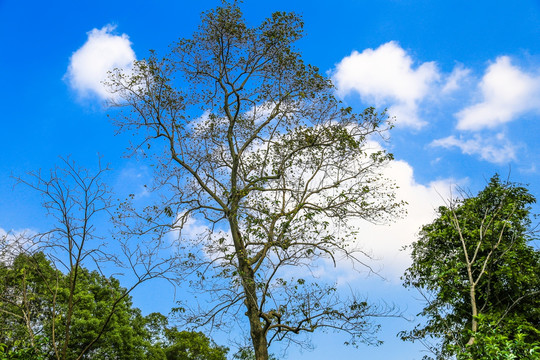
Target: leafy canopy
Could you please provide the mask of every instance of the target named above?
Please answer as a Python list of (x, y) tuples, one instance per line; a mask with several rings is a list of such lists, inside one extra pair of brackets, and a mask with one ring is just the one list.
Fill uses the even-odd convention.
[[(120, 294), (124, 294), (125, 290), (115, 278), (107, 278), (94, 271), (81, 268), (74, 296), (73, 320), (69, 332), (70, 337), (67, 358), (76, 359), (89, 342), (93, 341), (101, 329), (104, 321), (111, 316), (103, 333), (90, 349), (81, 359), (170, 360), (225, 360), (228, 349), (217, 345), (204, 334), (177, 330), (168, 326), (167, 317), (155, 312), (143, 318), (139, 309), (133, 307), (130, 296), (124, 297), (122, 301), (115, 305), (115, 311), (111, 313), (111, 308)], [(30, 255), (22, 253), (16, 257), (12, 263), (0, 263), (0, 355), (0, 359), (30, 359), (51, 360), (57, 358), (52, 347), (65, 343), (64, 330), (69, 292), (69, 274), (64, 274), (54, 269), (42, 252)], [(53, 334), (52, 320), (56, 322)]]
[(426, 305), (420, 314), (426, 318), (426, 322), (417, 326), (413, 331), (401, 333), (403, 339), (425, 341), (435, 337), (441, 340), (440, 346), (429, 346), (438, 359), (444, 359), (473, 348), (483, 352), (482, 347), (494, 330), (498, 337), (527, 344), (531, 347), (540, 341), (540, 279), (540, 252), (531, 246), (531, 205), (536, 201), (526, 188), (510, 182), (502, 182), (496, 174), (484, 189), (476, 195), (454, 200), (438, 209), (438, 216), (435, 221), (423, 227), (416, 242), (411, 245), (413, 263), (403, 277), (405, 286), (419, 289), (426, 296)]

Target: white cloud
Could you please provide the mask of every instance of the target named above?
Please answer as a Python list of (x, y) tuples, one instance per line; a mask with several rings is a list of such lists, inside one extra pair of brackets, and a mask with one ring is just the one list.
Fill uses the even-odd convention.
[[(377, 225), (365, 222), (357, 224), (360, 230), (358, 238), (362, 249), (373, 256), (376, 261), (367, 261), (375, 271), (391, 281), (398, 281), (406, 268), (410, 265), (411, 261), (409, 252), (400, 250), (405, 246), (417, 240), (417, 234), (422, 226), (433, 221), (436, 215), (436, 209), (444, 203), (450, 197), (451, 191), (456, 182), (452, 179), (445, 179), (431, 182), (426, 185), (418, 183), (415, 179), (413, 169), (407, 162), (399, 160), (391, 163), (384, 171), (383, 175), (400, 187), (396, 191), (397, 199), (407, 201), (407, 216), (387, 225)], [(346, 267), (342, 270), (339, 282), (343, 284), (348, 283), (358, 276), (358, 272), (352, 271)]]
[(430, 92), (430, 88), (441, 78), (435, 62), (426, 62), (413, 69), (413, 59), (395, 42), (391, 41), (375, 49), (366, 49), (361, 53), (354, 51), (338, 63), (333, 74), (333, 79), (339, 91), (342, 96), (356, 91), (365, 102), (374, 102), (378, 106), (392, 104), (389, 110), (389, 115), (397, 117), (398, 124), (419, 128), (426, 123), (418, 117), (418, 105)]
[(177, 214), (171, 230), (168, 235), (171, 242), (179, 240), (185, 241), (187, 243), (211, 246), (214, 242), (218, 242), (222, 238), (227, 239), (227, 244), (232, 244), (232, 239), (229, 233), (221, 229), (215, 228), (210, 226), (210, 223), (203, 218), (198, 218), (186, 213), (185, 210)]
[(502, 56), (497, 58), (495, 62), (489, 66), (479, 85), (480, 90), (483, 101), (466, 108), (455, 114), (458, 120), (457, 129), (462, 130), (479, 130), (485, 128), (493, 128), (497, 126), (514, 120), (519, 116), (527, 112), (540, 110), (540, 77), (524, 72), (512, 64), (509, 56)]
[(88, 38), (84, 45), (72, 55), (68, 69), (65, 76), (71, 87), (81, 98), (96, 96), (100, 99), (105, 100), (111, 98), (112, 95), (107, 90), (101, 82), (107, 78), (107, 72), (116, 68), (129, 69), (136, 59), (135, 54), (132, 48), (129, 38), (126, 34), (118, 35), (113, 34), (115, 27), (111, 25), (107, 25), (101, 29), (94, 29), (87, 33)]
[[(427, 184), (420, 184), (415, 178), (412, 166), (404, 160), (394, 160), (381, 170), (380, 177), (398, 186), (395, 191), (397, 201), (405, 201), (407, 213), (403, 218), (394, 218), (395, 221), (384, 225), (376, 224), (356, 218), (348, 223), (357, 230), (356, 241), (350, 245), (372, 258), (358, 254), (358, 259), (380, 275), (393, 282), (399, 282), (400, 277), (411, 263), (410, 253), (401, 249), (417, 240), (417, 235), (421, 227), (432, 222), (436, 215), (436, 209), (451, 197), (452, 190), (456, 184), (464, 185), (465, 180), (444, 179), (433, 181)], [(336, 270), (333, 261), (329, 259), (309, 270), (295, 268), (290, 275), (295, 276), (307, 276), (311, 274), (328, 281), (337, 281), (339, 285), (347, 286), (359, 277), (359, 272), (368, 269), (346, 260), (338, 261)], [(383, 148), (377, 142), (369, 142), (368, 151), (377, 151)]]
[(465, 68), (462, 64), (458, 64), (446, 79), (446, 82), (440, 91), (444, 94), (450, 93), (460, 89), (462, 86), (463, 82), (467, 81), (472, 70)]
[(481, 159), (498, 164), (504, 164), (516, 159), (517, 147), (508, 140), (503, 133), (499, 133), (495, 137), (491, 136), (482, 137), (481, 135), (475, 134), (473, 138), (465, 140), (460, 137), (459, 139), (454, 136), (449, 136), (445, 138), (434, 140), (430, 146), (448, 148), (458, 147), (464, 154), (471, 155), (479, 155)]

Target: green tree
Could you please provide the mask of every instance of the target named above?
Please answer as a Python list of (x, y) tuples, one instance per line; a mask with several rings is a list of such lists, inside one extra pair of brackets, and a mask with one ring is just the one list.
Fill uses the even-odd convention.
[(538, 275), (540, 271), (540, 253), (528, 244), (532, 241), (530, 211), (535, 199), (526, 188), (510, 182), (502, 182), (497, 174), (478, 195), (450, 201), (448, 205), (438, 208), (438, 218), (432, 223), (423, 227), (416, 242), (411, 245), (413, 263), (404, 276), (405, 286), (420, 289), (428, 302), (419, 315), (426, 317), (427, 323), (418, 325), (413, 331), (401, 333), (403, 339), (424, 341), (430, 338), (441, 339), (441, 346), (429, 346), (438, 359), (445, 359), (457, 354), (469, 354), (471, 359), (484, 359), (479, 355), (488, 350), (483, 345), (507, 339), (506, 345), (524, 343), (531, 348), (540, 341), (540, 281)]
[[(106, 359), (112, 356), (117, 359), (145, 359), (145, 337), (144, 322), (139, 310), (132, 307), (130, 296), (124, 296), (121, 301), (116, 301), (125, 291), (114, 278), (108, 279), (95, 271), (91, 272), (83, 268), (79, 269), (79, 278), (75, 290), (71, 291), (69, 274), (65, 275), (54, 268), (42, 252), (30, 255), (23, 253), (16, 257), (12, 265), (2, 264), (0, 271), (3, 280), (0, 286), (0, 327), (2, 331), (0, 335), (0, 343), (5, 343), (5, 351), (18, 351), (35, 348), (47, 354), (49, 359), (57, 359), (57, 350), (66, 342), (65, 333), (67, 311), (70, 295), (74, 305), (71, 309), (72, 319), (69, 332), (69, 346), (65, 356), (69, 359), (83, 358)], [(49, 339), (46, 343), (35, 341), (41, 337)], [(84, 351), (89, 343), (94, 343), (90, 350)]]
[[(252, 348), (248, 347), (242, 347), (233, 355), (233, 359), (238, 360), (254, 360), (256, 359), (255, 354)], [(269, 360), (277, 360), (277, 358), (272, 354), (269, 355)]]
[(294, 45), (303, 35), (303, 21), (293, 13), (277, 12), (257, 26), (248, 27), (236, 2), (203, 13), (201, 26), (192, 38), (178, 40), (170, 55), (162, 59), (153, 53), (149, 58), (136, 62), (131, 72), (113, 71), (108, 82), (116, 104), (125, 110), (115, 118), (122, 131), (141, 132), (140, 142), (135, 144), (134, 151), (143, 156), (153, 156), (158, 177), (154, 188), (163, 191), (164, 201), (135, 215), (123, 210), (120, 214), (140, 221), (140, 232), (155, 231), (163, 226), (177, 230), (194, 221), (202, 221), (209, 229), (183, 242), (185, 265), (178, 272), (198, 276), (191, 284), (192, 289), (198, 285), (213, 300), (207, 309), (182, 305), (178, 314), (182, 319), (198, 326), (232, 324), (230, 314), (245, 313), (255, 354), (258, 360), (268, 359), (268, 347), (272, 341), (286, 339), (297, 334), (327, 328), (345, 330), (357, 341), (370, 340), (369, 316), (381, 313), (364, 302), (339, 299), (333, 285), (314, 284), (301, 278), (291, 279), (290, 274), (319, 263), (321, 258), (347, 258), (358, 262), (354, 228), (350, 219), (383, 222), (394, 215), (400, 204), (395, 202), (391, 183), (381, 178), (380, 170), (392, 157), (369, 140), (384, 133), (388, 126), (385, 116), (370, 108), (359, 114), (341, 105), (334, 96), (335, 90), (329, 79), (321, 75), (316, 67), (304, 64)]
[(38, 348), (39, 339), (51, 334), (45, 331), (51, 315), (47, 313), (53, 302), (53, 297), (47, 286), (48, 282), (53, 283), (62, 276), (60, 272), (54, 270), (43, 253), (29, 255), (22, 253), (9, 262), (0, 262), (0, 341), (3, 345), (3, 353), (17, 353), (26, 352), (31, 353)]
[[(132, 360), (142, 359), (163, 360), (225, 360), (228, 349), (217, 345), (202, 333), (179, 331), (176, 327), (169, 328), (167, 317), (156, 312), (143, 318), (139, 309), (134, 308), (130, 296), (125, 296), (121, 302), (115, 303), (119, 295), (126, 292), (115, 278), (105, 278), (97, 272), (81, 268), (79, 272), (79, 280), (73, 296), (75, 306), (72, 310), (72, 322), (70, 326), (70, 342), (65, 358)], [(30, 256), (23, 253), (16, 257), (12, 265), (3, 263), (0, 267), (1, 283), (0, 294), (0, 359), (56, 359), (54, 348), (58, 348), (67, 340), (63, 337), (69, 293), (69, 275), (65, 275), (55, 269), (41, 252)], [(53, 279), (57, 287), (53, 290), (48, 288)], [(52, 344), (53, 330), (58, 332), (54, 338), (57, 344)], [(91, 341), (93, 346), (83, 353)], [(102, 334), (97, 341), (94, 341), (98, 334)], [(56, 326), (52, 327), (52, 321), (56, 321)], [(104, 331), (102, 325), (107, 321)], [(115, 305), (115, 312), (110, 311)]]
[[(146, 351), (146, 335), (144, 327), (144, 320), (139, 309), (133, 307), (131, 296), (124, 296), (127, 290), (121, 287), (119, 281), (114, 278), (107, 278), (97, 272), (81, 268), (79, 272), (79, 278), (73, 296), (72, 321), (69, 332), (69, 343), (66, 359), (75, 359), (84, 354), (81, 359), (144, 359)], [(55, 319), (56, 323), (55, 330), (58, 334), (56, 341), (63, 345), (66, 341), (64, 337), (66, 324), (65, 319), (70, 293), (68, 274), (63, 288), (59, 289), (56, 302), (58, 314)], [(93, 344), (89, 348), (88, 344)]]
[(531, 333), (539, 335), (539, 330), (532, 328), (530, 323), (526, 322), (522, 323), (520, 319), (515, 319), (519, 322), (511, 325), (512, 332), (505, 331), (501, 331), (500, 327), (500, 322), (496, 320), (489, 321), (489, 319), (480, 314), (478, 318), (479, 327), (475, 335), (475, 340), (473, 344), (468, 346), (464, 349), (454, 346), (457, 360), (469, 360), (473, 359), (492, 360), (509, 360), (513, 359), (528, 360), (535, 360), (540, 358), (540, 341), (531, 340)]
[(145, 317), (145, 327), (149, 336), (149, 342), (151, 345), (148, 353), (150, 359), (177, 360), (226, 360), (228, 348), (220, 346), (201, 332), (181, 331), (174, 327), (168, 327), (168, 318), (159, 313), (152, 313)]
[(166, 329), (167, 344), (164, 348), (167, 360), (225, 360), (227, 359), (226, 355), (228, 351), (227, 348), (218, 346), (210, 339), (201, 332), (179, 331), (176, 327)]
[(16, 341), (11, 347), (6, 344), (0, 343), (0, 360), (46, 360), (46, 355), (45, 351), (47, 342), (47, 339), (39, 336), (34, 338), (34, 344), (31, 344), (24, 340)]

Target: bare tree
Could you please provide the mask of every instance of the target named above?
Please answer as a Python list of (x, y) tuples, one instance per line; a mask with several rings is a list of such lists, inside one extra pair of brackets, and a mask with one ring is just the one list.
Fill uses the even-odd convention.
[[(108, 84), (118, 99), (113, 105), (125, 108), (116, 120), (120, 130), (139, 132), (141, 136), (132, 149), (138, 154), (154, 156), (157, 177), (155, 190), (162, 190), (162, 201), (139, 214), (122, 212), (140, 223), (140, 232), (153, 231), (164, 225), (180, 231), (185, 257), (181, 272), (189, 278), (193, 289), (200, 288), (209, 299), (209, 306), (181, 307), (178, 312), (184, 319), (197, 325), (222, 326), (241, 312), (246, 314), (253, 347), (258, 360), (268, 359), (268, 347), (273, 340), (293, 339), (292, 335), (327, 327), (345, 331), (358, 340), (371, 341), (368, 317), (382, 313), (363, 301), (343, 301), (337, 297), (334, 285), (326, 286), (305, 280), (311, 269), (329, 259), (335, 263), (345, 258), (362, 262), (355, 240), (357, 220), (384, 222), (399, 212), (401, 203), (395, 201), (391, 183), (381, 177), (380, 169), (393, 158), (370, 140), (372, 136), (383, 135), (389, 126), (385, 116), (370, 108), (358, 115), (335, 99), (333, 85), (315, 67), (304, 64), (293, 44), (302, 37), (302, 20), (294, 14), (277, 12), (256, 27), (247, 27), (237, 4), (232, 3), (203, 14), (201, 26), (191, 39), (180, 39), (168, 57), (160, 59), (153, 53), (148, 59), (136, 62), (132, 72), (112, 72)], [(205, 228), (196, 234), (187, 233), (194, 222)]]
[[(50, 326), (51, 342), (55, 359), (62, 360), (69, 358), (82, 359), (91, 350), (93, 345), (102, 337), (118, 308), (135, 288), (148, 280), (166, 276), (174, 262), (169, 262), (169, 258), (163, 256), (161, 244), (139, 242), (133, 246), (125, 241), (119, 241), (117, 253), (109, 248), (111, 244), (105, 243), (105, 236), (110, 237), (110, 229), (106, 226), (113, 214), (114, 205), (111, 199), (111, 191), (103, 180), (104, 173), (109, 169), (101, 167), (94, 173), (68, 160), (64, 160), (64, 166), (53, 169), (47, 176), (39, 172), (31, 172), (28, 177), (16, 179), (21, 183), (32, 189), (42, 196), (42, 204), (52, 222), (50, 230), (26, 237), (26, 246), (17, 247), (18, 251), (28, 255), (28, 261), (33, 265), (32, 272), (38, 276), (45, 288), (38, 290), (46, 293), (51, 300), (50, 314), (36, 314), (31, 311), (24, 281), (21, 294), (1, 294), (0, 300), (7, 304), (15, 305), (18, 310), (16, 315), (24, 318), (33, 346), (35, 330), (42, 331), (44, 326)], [(70, 340), (72, 335), (75, 312), (78, 306), (77, 298), (85, 271), (83, 267), (93, 268), (102, 273), (102, 267), (107, 263), (119, 271), (127, 270), (132, 281), (129, 286), (118, 291), (118, 285), (111, 283), (110, 290), (113, 297), (110, 305), (98, 319), (99, 327), (93, 338), (74, 354)], [(52, 274), (43, 272), (50, 266), (49, 261), (57, 270)], [(3, 248), (14, 258), (14, 252), (7, 247)], [(67, 284), (60, 284), (60, 278), (67, 278)], [(42, 260), (43, 255), (49, 260)], [(60, 276), (61, 272), (67, 276)]]

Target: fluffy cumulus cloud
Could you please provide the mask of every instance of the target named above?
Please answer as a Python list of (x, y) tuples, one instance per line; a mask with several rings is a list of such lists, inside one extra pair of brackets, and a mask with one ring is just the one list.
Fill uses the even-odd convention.
[(413, 60), (397, 43), (392, 41), (382, 45), (376, 49), (367, 49), (361, 52), (353, 51), (351, 55), (344, 58), (337, 64), (333, 74), (333, 80), (342, 96), (355, 92), (359, 94), (364, 102), (375, 102), (376, 106), (390, 105), (389, 114), (398, 118), (398, 124), (419, 128), (426, 123), (418, 117), (418, 105), (430, 93), (430, 89), (437, 83), (441, 76), (434, 62), (425, 62), (415, 68)]
[[(404, 207), (407, 213), (403, 216), (394, 218), (386, 224), (376, 224), (357, 218), (350, 223), (358, 230), (355, 243), (350, 245), (368, 256), (359, 255), (359, 259), (376, 273), (393, 282), (400, 282), (400, 277), (411, 263), (410, 252), (403, 248), (417, 240), (418, 233), (422, 226), (433, 221), (436, 216), (436, 209), (447, 202), (452, 196), (452, 191), (456, 185), (466, 186), (466, 179), (455, 179), (449, 178), (436, 180), (425, 184), (419, 183), (415, 177), (413, 168), (409, 163), (403, 160), (394, 160), (381, 170), (380, 177), (397, 186), (395, 191), (396, 201), (403, 201), (407, 203)], [(337, 264), (338, 269), (333, 269), (334, 263), (329, 260), (322, 267), (310, 270), (309, 272), (333, 282), (337, 276), (339, 285), (346, 285), (358, 279), (358, 270), (363, 271), (368, 269), (346, 260)], [(382, 150), (384, 148), (378, 142), (370, 141), (365, 150), (369, 152)]]
[(450, 76), (444, 90), (450, 90), (454, 88), (452, 78), (456, 78), (462, 82), (466, 81), (470, 83), (468, 91), (480, 100), (463, 108), (455, 114), (457, 121), (456, 130), (460, 133), (432, 141), (431, 146), (449, 149), (459, 149), (463, 154), (475, 156), (482, 160), (497, 164), (505, 164), (518, 159), (517, 154), (519, 149), (523, 149), (523, 145), (519, 145), (507, 138), (505, 131), (500, 129), (504, 124), (518, 119), (522, 115), (533, 112), (540, 112), (540, 76), (527, 72), (514, 65), (508, 56), (500, 56), (486, 68), (484, 75), (479, 79), (473, 78), (468, 70), (456, 68), (454, 76)]
[(475, 134), (472, 138), (466, 139), (462, 137), (458, 138), (454, 136), (449, 136), (445, 138), (434, 140), (430, 146), (446, 148), (458, 148), (465, 154), (478, 156), (483, 160), (498, 164), (504, 164), (516, 159), (518, 147), (509, 141), (503, 133), (499, 133), (494, 136), (483, 136), (479, 134)]
[[(424, 184), (419, 183), (415, 180), (413, 169), (407, 162), (399, 160), (391, 163), (384, 171), (384, 176), (393, 181), (400, 187), (396, 190), (397, 199), (407, 201), (406, 209), (407, 215), (387, 225), (377, 225), (365, 222), (357, 224), (360, 230), (358, 238), (361, 249), (373, 257), (373, 261), (367, 261), (374, 271), (391, 281), (398, 282), (405, 269), (410, 265), (411, 261), (409, 252), (402, 249), (417, 239), (418, 232), (422, 226), (434, 220), (437, 208), (450, 198), (451, 190), (455, 183), (454, 179), (444, 179)], [(340, 282), (347, 283), (359, 275), (354, 271), (344, 271)]]
[(479, 85), (482, 101), (465, 108), (456, 114), (458, 120), (457, 129), (462, 130), (480, 130), (486, 128), (493, 128), (516, 119), (521, 115), (530, 111), (540, 111), (540, 77), (525, 72), (512, 64), (509, 56), (502, 56), (497, 58), (495, 62), (488, 67)]
[(73, 90), (82, 98), (95, 96), (100, 99), (104, 100), (109, 99), (111, 95), (102, 83), (107, 77), (107, 72), (116, 68), (129, 69), (136, 58), (130, 42), (129, 38), (126, 34), (118, 35), (114, 34), (115, 26), (107, 25), (100, 29), (94, 29), (87, 33), (88, 38), (84, 45), (72, 55), (65, 78)]
[[(523, 145), (517, 145), (500, 130), (503, 125), (531, 113), (540, 113), (540, 72), (529, 71), (513, 64), (509, 56), (499, 56), (487, 67), (481, 77), (474, 76), (473, 71), (462, 64), (457, 64), (451, 72), (441, 72), (435, 62), (418, 62), (396, 42), (392, 41), (373, 49), (366, 49), (361, 52), (354, 51), (338, 63), (331, 74), (341, 96), (357, 94), (363, 102), (389, 108), (389, 114), (396, 117), (396, 124), (418, 129), (426, 124), (425, 114), (439, 114), (454, 113), (454, 118), (433, 118), (437, 121), (452, 120), (456, 121), (455, 134), (433, 141), (432, 146), (449, 149), (459, 149), (463, 154), (475, 156), (482, 160), (498, 164), (508, 163), (517, 159), (517, 152)], [(467, 99), (474, 99), (467, 104)]]

